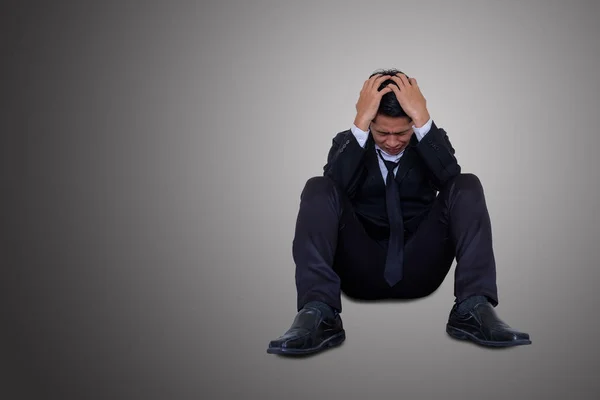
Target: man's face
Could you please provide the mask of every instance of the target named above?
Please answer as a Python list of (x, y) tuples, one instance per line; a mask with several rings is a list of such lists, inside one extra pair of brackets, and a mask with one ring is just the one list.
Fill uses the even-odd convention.
[(392, 117), (380, 114), (379, 113), (371, 123), (370, 128), (374, 141), (382, 150), (391, 155), (396, 155), (403, 151), (407, 146), (413, 133), (412, 124), (412, 120), (408, 117)]

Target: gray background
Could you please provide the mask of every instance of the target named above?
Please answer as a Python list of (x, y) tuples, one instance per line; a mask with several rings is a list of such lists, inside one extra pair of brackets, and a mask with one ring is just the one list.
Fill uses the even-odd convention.
[[(598, 396), (597, 247), (600, 228), (597, 170), (600, 141), (595, 123), (600, 104), (599, 4), (593, 1), (406, 1), (237, 1), (140, 3), (126, 2), (2, 2), (2, 97), (0, 126), (2, 309), (1, 340), (2, 389), (10, 399), (255, 399), (512, 398), (592, 399)], [(332, 137), (352, 124), (359, 91), (371, 71), (394, 66), (417, 78), (435, 122), (448, 131), (463, 171), (476, 173), (483, 182), (491, 215), (498, 268), (499, 314), (508, 324), (531, 333), (534, 345), (496, 352), (449, 339), (443, 329), (452, 303), (453, 269), (440, 289), (428, 298), (408, 303), (360, 303), (345, 299), (343, 316), (348, 338), (342, 347), (307, 359), (291, 360), (266, 354), (267, 342), (283, 333), (294, 319), (296, 298), (291, 243), (301, 188), (309, 177), (321, 174)]]

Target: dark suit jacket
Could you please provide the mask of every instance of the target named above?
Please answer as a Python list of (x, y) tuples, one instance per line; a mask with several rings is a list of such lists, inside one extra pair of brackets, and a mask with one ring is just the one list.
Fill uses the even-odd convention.
[[(332, 146), (328, 154), (327, 163), (324, 167), (324, 175), (332, 179), (350, 200), (358, 217), (371, 237), (378, 240), (387, 238), (389, 231), (385, 199), (385, 185), (378, 162), (373, 139), (371, 133), (363, 149), (349, 129), (337, 134), (333, 139)], [(422, 220), (426, 217), (439, 190), (453, 177), (459, 174), (461, 170), (456, 158), (454, 150), (445, 131), (433, 122), (430, 130), (419, 143), (414, 133), (400, 160), (399, 167), (395, 178), (399, 185), (401, 196), (401, 207), (404, 223), (405, 233), (407, 237), (414, 233)]]

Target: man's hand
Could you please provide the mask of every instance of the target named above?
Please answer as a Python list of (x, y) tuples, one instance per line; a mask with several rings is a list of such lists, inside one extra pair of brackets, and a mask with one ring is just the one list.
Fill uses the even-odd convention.
[(382, 82), (391, 78), (391, 75), (383, 75), (377, 74), (365, 81), (356, 105), (357, 114), (354, 123), (358, 128), (364, 131), (367, 131), (372, 120), (376, 117), (380, 102), (383, 95), (392, 91), (393, 90), (389, 87), (394, 85), (389, 84), (380, 91), (378, 89)]
[(405, 74), (398, 74), (395, 76), (390, 77), (398, 86), (390, 84), (388, 85), (395, 94), (398, 101), (402, 108), (413, 121), (414, 125), (419, 128), (423, 126), (430, 118), (426, 105), (426, 100), (418, 87), (416, 79), (412, 78), (408, 79)]

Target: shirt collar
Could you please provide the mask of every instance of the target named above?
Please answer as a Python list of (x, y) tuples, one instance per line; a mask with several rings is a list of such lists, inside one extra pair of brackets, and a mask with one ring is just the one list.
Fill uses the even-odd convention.
[(381, 151), (381, 154), (383, 158), (387, 161), (398, 162), (398, 161), (401, 157), (406, 149), (406, 148), (396, 155), (391, 155), (387, 153), (376, 144), (375, 143), (375, 147), (376, 151)]

